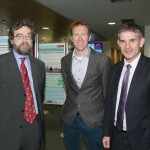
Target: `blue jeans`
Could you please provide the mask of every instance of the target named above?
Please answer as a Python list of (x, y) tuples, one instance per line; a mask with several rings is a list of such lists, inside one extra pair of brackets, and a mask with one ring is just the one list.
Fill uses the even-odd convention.
[(88, 150), (101, 150), (103, 149), (102, 142), (102, 126), (94, 128), (91, 128), (86, 125), (83, 121), (80, 116), (76, 116), (76, 117), (72, 123), (70, 124), (64, 123), (64, 139), (66, 147), (66, 150), (81, 150), (82, 146), (82, 138), (85, 137), (88, 145)]

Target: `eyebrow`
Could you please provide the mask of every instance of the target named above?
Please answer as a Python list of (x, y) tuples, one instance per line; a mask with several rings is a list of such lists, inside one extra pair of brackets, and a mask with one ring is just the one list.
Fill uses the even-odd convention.
[[(18, 33), (15, 35), (24, 35), (22, 33)], [(30, 35), (28, 34), (32, 35), (32, 33), (28, 33), (25, 35)]]

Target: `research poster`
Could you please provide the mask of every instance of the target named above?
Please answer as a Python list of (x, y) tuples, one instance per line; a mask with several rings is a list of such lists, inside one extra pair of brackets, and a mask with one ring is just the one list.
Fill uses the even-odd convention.
[(46, 80), (45, 95), (45, 99), (44, 103), (46, 104), (50, 104), (61, 105), (64, 103), (66, 95), (63, 80), (61, 70), (61, 58), (66, 54), (68, 50), (68, 46), (67, 43), (41, 43), (43, 44), (39, 44), (38, 57), (41, 60), (45, 63), (46, 69)]
[(63, 104), (65, 100), (66, 94), (65, 95), (64, 85), (62, 77), (62, 74), (60, 73), (46, 73), (46, 81), (45, 96), (45, 101), (44, 101), (46, 104), (50, 104), (63, 105)]
[(59, 69), (61, 69), (61, 66), (60, 61), (63, 56), (65, 56), (66, 51), (67, 47), (66, 48), (66, 43), (47, 43), (45, 44), (39, 44), (39, 48), (38, 57), (39, 59), (45, 62), (46, 68)]
[(9, 39), (8, 36), (0, 36), (0, 55), (3, 54), (8, 53), (11, 49), (11, 47), (9, 43)]

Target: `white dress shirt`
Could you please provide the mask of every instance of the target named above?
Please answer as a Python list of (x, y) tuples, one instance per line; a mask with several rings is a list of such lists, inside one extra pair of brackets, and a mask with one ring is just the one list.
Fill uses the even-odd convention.
[(80, 57), (76, 56), (75, 51), (75, 49), (72, 56), (72, 73), (77, 84), (80, 89), (81, 87), (87, 71), (88, 61), (89, 63), (90, 48), (87, 48), (86, 54), (84, 56)]
[[(124, 64), (120, 78), (118, 87), (117, 96), (116, 106), (115, 113), (114, 125), (116, 126), (117, 117), (117, 113), (120, 99), (121, 90), (123, 78), (126, 70), (126, 66), (129, 64), (124, 58)], [(133, 60), (130, 64), (131, 66), (130, 70), (130, 74), (128, 83), (127, 94), (128, 95), (129, 88), (134, 74), (136, 68), (141, 55), (141, 53), (140, 53), (137, 58)], [(126, 115), (124, 110), (124, 115), (123, 126), (123, 130), (126, 131), (127, 131), (126, 119)]]

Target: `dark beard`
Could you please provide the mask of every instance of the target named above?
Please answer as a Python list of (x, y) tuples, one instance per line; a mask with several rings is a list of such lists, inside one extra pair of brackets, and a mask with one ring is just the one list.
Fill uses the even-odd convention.
[(23, 55), (29, 55), (31, 53), (32, 49), (32, 47), (26, 42), (21, 43), (19, 46), (14, 45), (14, 48), (18, 54)]

